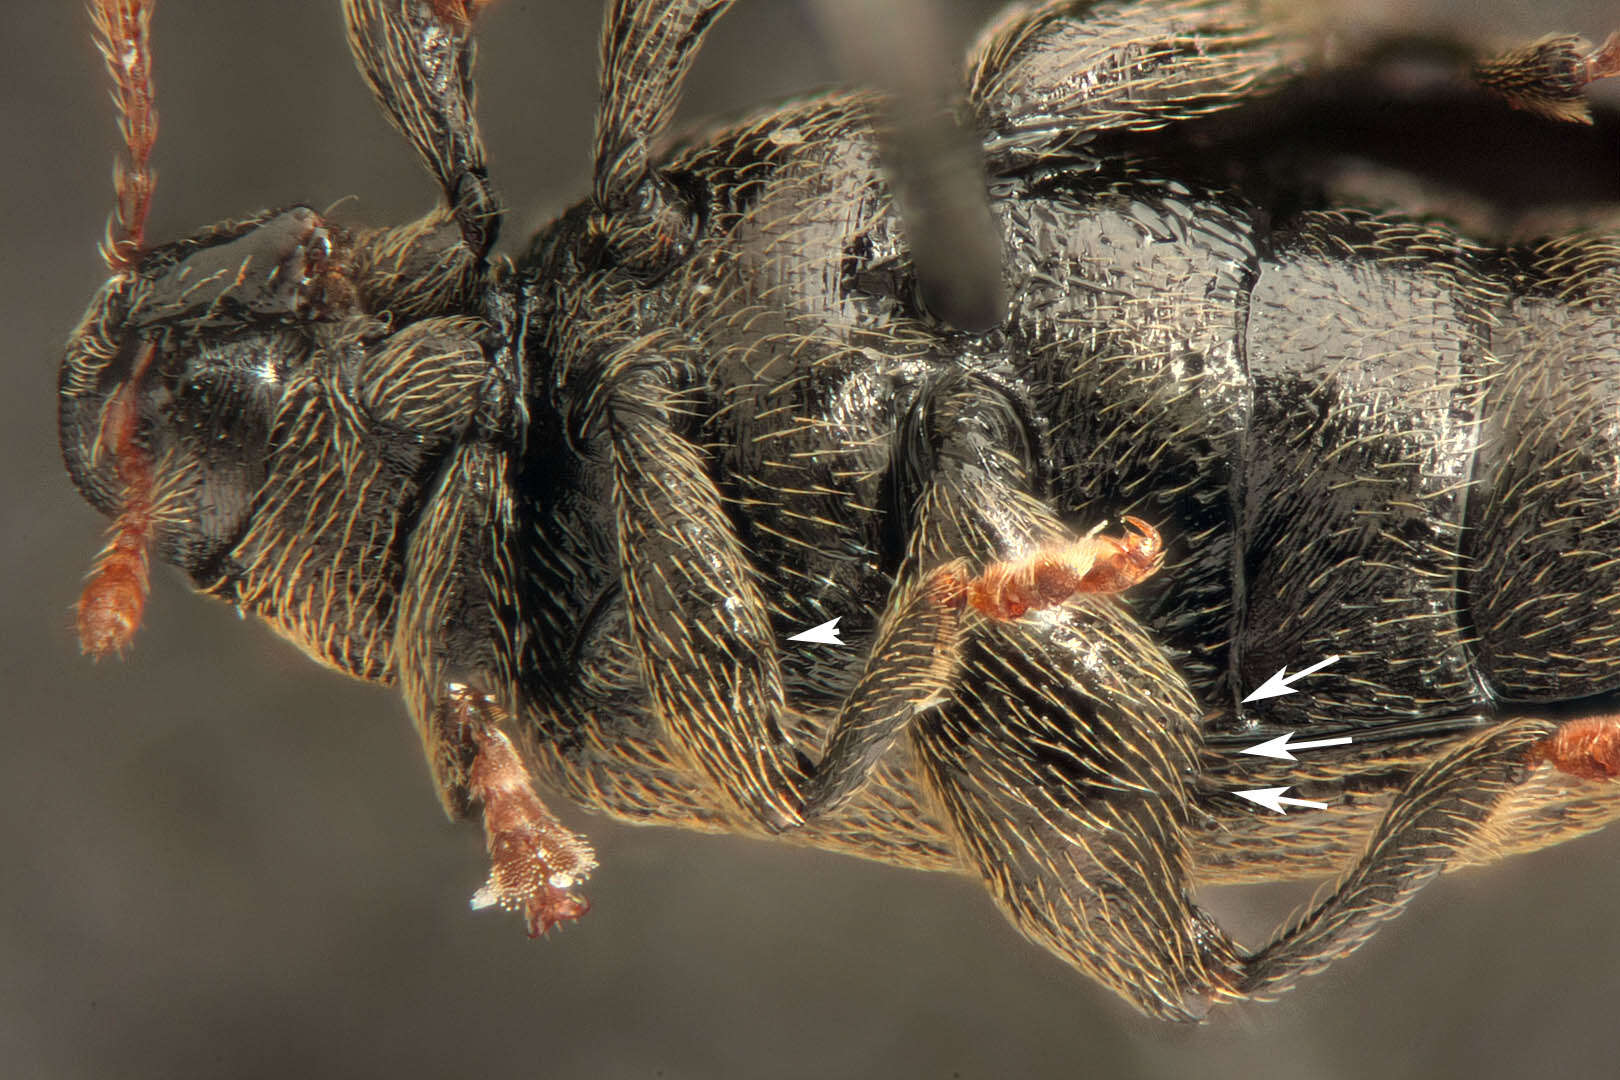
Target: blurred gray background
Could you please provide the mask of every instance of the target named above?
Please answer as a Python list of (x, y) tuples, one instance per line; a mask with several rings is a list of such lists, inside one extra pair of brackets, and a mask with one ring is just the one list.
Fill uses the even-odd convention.
[[(0, 767), (0, 1075), (23, 1077), (347, 1076), (802, 1077), (1174, 1076), (1277, 1078), (1612, 1075), (1620, 983), (1620, 830), (1440, 882), (1361, 952), (1272, 1006), (1227, 1009), (1201, 1029), (1149, 1022), (1011, 932), (973, 881), (927, 876), (767, 843), (626, 828), (571, 812), (602, 855), (589, 918), (544, 942), (526, 942), (516, 918), (466, 909), (486, 870), (479, 830), (443, 821), (413, 734), (395, 696), (319, 670), (259, 627), (190, 595), (159, 568), (145, 626), (129, 659), (97, 666), (79, 657), (68, 612), (103, 525), (71, 491), (56, 453), (53, 395), (60, 345), (102, 274), (94, 251), (109, 204), (114, 125), (79, 3), (8, 4), (2, 144), (8, 148), (1, 271), (15, 390), (5, 398), (3, 684), (11, 688)], [(224, 216), (299, 199), (320, 207), (353, 195), (352, 217), (380, 223), (415, 217), (435, 192), (375, 112), (347, 60), (336, 1), (162, 0), (155, 32), (162, 129), (151, 237), (167, 239)], [(509, 204), (508, 245), (586, 190), (598, 5), (588, 0), (502, 0), (482, 24), (481, 108), (494, 174)], [(718, 27), (693, 76), (685, 117), (740, 110), (826, 83), (835, 73), (799, 5), (746, 0)], [(1467, 5), (1459, 19), (1512, 38), (1569, 28), (1596, 40), (1620, 22), (1613, 0)], [(1256, 943), (1304, 894), (1296, 890), (1223, 891), (1209, 900), (1245, 940)], [(940, 0), (949, 35), (963, 41), (997, 4)], [(1388, 2), (1375, 13), (1392, 22), (1430, 18)]]

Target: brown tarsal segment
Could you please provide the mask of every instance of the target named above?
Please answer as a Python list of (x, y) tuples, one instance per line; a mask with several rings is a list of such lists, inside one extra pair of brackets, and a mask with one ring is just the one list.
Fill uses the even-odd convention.
[(1002, 621), (1017, 619), (1029, 611), (1057, 605), (1076, 593), (1115, 593), (1142, 582), (1159, 570), (1164, 556), (1162, 539), (1156, 529), (1139, 518), (1125, 517), (1126, 533), (1122, 538), (1094, 534), (1066, 544), (1047, 546), (1019, 559), (993, 564), (966, 585), (967, 602), (986, 616)]
[(1620, 777), (1620, 714), (1609, 714), (1578, 719), (1561, 724), (1553, 734), (1530, 746), (1527, 757), (1532, 764), (1547, 763), (1562, 772), (1581, 779), (1594, 780), (1610, 780)]
[(593, 850), (585, 840), (560, 824), (533, 791), (531, 778), (517, 750), (505, 734), (485, 720), (485, 711), (471, 689), (463, 687), (452, 690), (452, 708), (478, 751), (468, 774), (468, 786), (473, 797), (482, 803), (486, 842), (492, 863), (489, 881), (473, 896), (472, 907), (498, 906), (507, 910), (523, 910), (531, 937), (540, 937), (560, 922), (579, 918), (589, 910), (589, 901), (569, 891), (587, 878), (597, 865)]
[(967, 592), (970, 584), (959, 565), (951, 564), (936, 569), (928, 583), (928, 601), (937, 611), (960, 613), (967, 602)]

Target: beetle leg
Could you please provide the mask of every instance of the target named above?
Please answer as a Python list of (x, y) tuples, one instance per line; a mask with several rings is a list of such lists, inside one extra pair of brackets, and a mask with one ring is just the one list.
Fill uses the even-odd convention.
[(472, 897), (472, 908), (495, 906), (524, 912), (531, 937), (541, 936), (560, 921), (578, 919), (590, 909), (587, 901), (569, 891), (593, 871), (597, 863), (590, 845), (556, 820), (537, 796), (527, 769), (509, 738), (496, 726), (497, 712), (489, 699), (460, 684), (448, 684), (439, 711), (440, 734), (473, 751), (465, 782), (470, 797), (482, 804), (486, 843), (493, 864), (488, 882)]
[(599, 212), (593, 223), (621, 269), (644, 280), (656, 279), (691, 250), (698, 215), (686, 197), (653, 169), (652, 152), (672, 119), (684, 79), (706, 34), (733, 0), (613, 0), (604, 23), (600, 59), (600, 105), (596, 119), (593, 196)]
[(1240, 105), (1296, 72), (1305, 42), (1267, 27), (1252, 4), (1231, 0), (1139, 0), (1135, 3), (1101, 6), (1082, 0), (1054, 0), (1012, 7), (977, 40), (968, 64), (969, 100), (995, 174), (1037, 160), (1111, 130), (1152, 130), (1172, 122)]
[[(1108, 131), (1145, 131), (1241, 105), (1291, 80), (1361, 66), (1410, 46), (1417, 55), (1433, 55), (1421, 40), (1364, 29), (1350, 34), (1334, 23), (1331, 5), (1297, 5), (1298, 12), (1233, 0), (1141, 0), (1101, 6), (1084, 0), (1016, 4), (984, 32), (972, 50), (968, 67), (969, 101), (995, 174), (1051, 159)], [(1576, 37), (1551, 37), (1473, 65), (1472, 79), (1518, 106), (1560, 119), (1586, 121), (1585, 87), (1620, 71), (1620, 33), (1588, 53)], [(1464, 50), (1463, 67), (1477, 55)]]
[(759, 586), (699, 449), (672, 427), (670, 391), (644, 355), (631, 354), (605, 377), (604, 418), (612, 453), (620, 563), (630, 627), (655, 711), (672, 744), (701, 774), (707, 775), (744, 814), (773, 830), (801, 825), (797, 789), (803, 770), (781, 728), (784, 694), (775, 645)]
[(488, 177), (484, 151), (473, 110), (472, 70), (475, 50), (470, 28), (471, 18), (488, 0), (436, 0), (432, 4), (415, 0), (343, 0), (351, 52), (360, 71), (389, 120), (405, 136), (438, 183), (474, 263), (480, 265), (494, 243), (500, 222), (500, 208)]
[(967, 578), (963, 560), (939, 566), (915, 584), (898, 587), (874, 636), (865, 670), (845, 701), (829, 733), (826, 751), (805, 791), (804, 816), (825, 815), (842, 806), (858, 791), (907, 725), (923, 710), (941, 701), (949, 692), (958, 672), (958, 645)]
[(977, 577), (968, 578), (964, 559), (936, 568), (916, 584), (899, 586), (876, 633), (864, 673), (847, 699), (830, 733), (827, 751), (805, 793), (805, 815), (829, 813), (853, 795), (910, 720), (948, 694), (959, 670), (960, 617), (965, 604), (993, 619), (1014, 620), (1031, 611), (1055, 606), (1077, 593), (1113, 593), (1128, 588), (1156, 572), (1162, 560), (1162, 544), (1156, 530), (1138, 518), (1125, 519), (1132, 530), (1124, 539), (1096, 536), (1045, 546), (1022, 558), (993, 564)]
[(1362, 945), (1382, 923), (1400, 913), (1416, 892), (1453, 862), (1467, 859), (1469, 850), (1489, 830), (1494, 813), (1530, 775), (1527, 763), (1545, 743), (1554, 726), (1544, 721), (1527, 719), (1500, 724), (1460, 744), (1423, 770), (1391, 805), (1357, 864), (1341, 878), (1332, 892), (1281, 935), (1245, 961), (1239, 991), (1245, 996), (1270, 999), (1286, 990), (1300, 977), (1315, 972)]
[(1586, 87), (1599, 80), (1620, 75), (1620, 30), (1610, 35), (1601, 46), (1588, 52), (1582, 39), (1570, 35), (1550, 36), (1475, 64), (1474, 79), (1515, 107), (1556, 120), (1592, 124), (1590, 105), (1586, 97)]
[(673, 116), (684, 79), (708, 30), (734, 0), (614, 0), (604, 21), (600, 65), (600, 107), (596, 122), (594, 161), (594, 192), (597, 205), (605, 211), (628, 210), (636, 190), (648, 176), (653, 143), (665, 132)]
[[(942, 707), (918, 715), (909, 727), (920, 768), (967, 864), (976, 869), (1011, 922), (1027, 936), (1156, 1015), (1184, 1020), (1200, 1016), (1236, 984), (1240, 951), (1192, 902), (1188, 778), (1197, 771), (1197, 704), (1170, 657), (1125, 608), (1108, 600), (1085, 597), (1022, 619), (975, 618), (963, 624), (959, 672)], [(1033, 492), (1038, 486), (1033, 442), (1011, 397), (983, 379), (949, 375), (925, 391), (905, 421), (897, 454), (900, 469), (916, 468), (922, 479), (901, 578), (956, 556), (989, 563), (1073, 542), (1072, 536)]]
[(510, 640), (513, 574), (506, 558), (513, 527), (506, 457), (498, 447), (470, 439), (457, 446), (409, 540), (395, 632), (396, 665), (406, 700), (420, 731), (431, 769), (449, 813), (458, 818), (480, 803), (493, 867), (489, 881), (473, 898), (474, 907), (495, 905), (524, 911), (534, 936), (560, 921), (584, 914), (586, 903), (568, 891), (592, 871), (596, 863), (589, 844), (557, 821), (535, 793), (526, 768), (499, 722), (510, 710), (497, 702), (491, 688), (511, 687), (518, 644)]

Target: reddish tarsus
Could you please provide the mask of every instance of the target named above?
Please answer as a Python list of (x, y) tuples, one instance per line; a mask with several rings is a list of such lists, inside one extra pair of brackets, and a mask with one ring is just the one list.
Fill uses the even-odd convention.
[(1586, 780), (1610, 780), (1620, 776), (1620, 713), (1582, 718), (1564, 723), (1550, 736), (1532, 745), (1527, 756), (1531, 764), (1547, 763), (1569, 775)]
[(1108, 594), (1122, 591), (1152, 576), (1161, 567), (1164, 556), (1162, 539), (1155, 528), (1137, 517), (1125, 517), (1126, 532), (1123, 537), (1091, 535), (1066, 544), (1045, 546), (1022, 558), (992, 564), (966, 585), (966, 602), (989, 618), (1005, 621), (1019, 618), (1029, 611), (1055, 606), (1076, 593)]

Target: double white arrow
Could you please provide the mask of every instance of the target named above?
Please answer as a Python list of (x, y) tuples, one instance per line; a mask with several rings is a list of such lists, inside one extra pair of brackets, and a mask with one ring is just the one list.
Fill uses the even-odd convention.
[[(1291, 750), (1304, 750), (1349, 744), (1353, 741), (1350, 736), (1337, 737), (1289, 744), (1295, 733), (1289, 731), (1278, 737), (1242, 750), (1241, 753), (1292, 761), (1297, 759)], [(1293, 806), (1325, 810), (1327, 803), (1288, 797), (1284, 795), (1291, 787), (1264, 788), (1233, 792), (1238, 796), (1280, 814), (1286, 814), (1286, 806)]]

